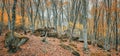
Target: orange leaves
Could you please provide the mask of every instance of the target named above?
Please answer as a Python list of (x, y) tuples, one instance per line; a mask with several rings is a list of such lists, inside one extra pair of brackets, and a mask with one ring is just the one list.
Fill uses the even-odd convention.
[(66, 2), (62, 2), (62, 5), (60, 1), (59, 6), (61, 6), (68, 5), (68, 1), (64, 1)]
[[(21, 19), (22, 17), (21, 16), (17, 14), (16, 17), (16, 25), (20, 25), (21, 23)], [(5, 10), (4, 15), (4, 24), (7, 25), (8, 23), (8, 16)], [(10, 15), (11, 16), (11, 12)], [(1, 13), (1, 10), (0, 12)], [(0, 15), (1, 17), (1, 14)], [(11, 18), (11, 19), (12, 19), (13, 18)]]
[(46, 5), (48, 6), (46, 7), (50, 7), (52, 3), (49, 1), (47, 1)]
[[(77, 22), (75, 27), (78, 29), (82, 30), (83, 29), (83, 25), (79, 23), (78, 24)], [(73, 23), (71, 22), (69, 22), (70, 27), (73, 27)]]
[(62, 4), (67, 5), (68, 3), (68, 1), (66, 1)]

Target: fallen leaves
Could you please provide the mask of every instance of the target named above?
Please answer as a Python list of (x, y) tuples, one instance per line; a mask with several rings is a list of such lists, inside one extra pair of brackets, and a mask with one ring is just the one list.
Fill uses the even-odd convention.
[(69, 56), (67, 55), (72, 56), (73, 56), (70, 52), (64, 49), (59, 46), (52, 44), (48, 42), (49, 43), (45, 43), (40, 40), (42, 38), (31, 35), (25, 35), (28, 37), (29, 37), (28, 43), (27, 41), (24, 45), (21, 46), (22, 50), (18, 51), (17, 53), (11, 54), (7, 52), (6, 48), (4, 48), (4, 42), (2, 42), (4, 39), (3, 35), (1, 38), (0, 36), (0, 56), (4, 56), (2, 55), (7, 56)]

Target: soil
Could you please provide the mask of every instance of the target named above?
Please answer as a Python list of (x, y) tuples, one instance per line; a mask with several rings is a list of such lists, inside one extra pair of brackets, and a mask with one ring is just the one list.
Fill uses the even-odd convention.
[[(72, 41), (74, 42), (69, 43), (68, 41), (64, 42), (62, 42), (58, 39), (57, 38), (53, 38), (49, 37), (51, 38), (48, 37), (46, 42), (44, 42), (40, 41), (44, 38), (42, 37), (36, 36), (29, 34), (25, 35), (29, 38), (28, 43), (27, 41), (24, 45), (20, 46), (21, 48), (21, 50), (20, 50), (15, 53), (8, 53), (6, 48), (4, 48), (4, 35), (2, 36), (0, 36), (0, 56), (74, 56), (71, 52), (71, 51), (65, 49), (60, 46), (60, 44), (63, 44), (71, 46), (79, 52), (80, 56), (111, 56), (109, 55), (114, 56), (116, 56), (116, 52), (113, 50), (110, 52), (104, 51), (103, 49), (90, 45), (88, 45), (89, 50), (86, 52), (83, 51), (83, 49), (84, 43), (80, 42)], [(120, 56), (120, 51), (118, 55), (119, 56)]]

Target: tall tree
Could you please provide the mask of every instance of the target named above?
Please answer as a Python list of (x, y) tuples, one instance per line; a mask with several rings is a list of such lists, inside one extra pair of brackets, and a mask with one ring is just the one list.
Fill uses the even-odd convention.
[(95, 7), (95, 11), (94, 14), (95, 12), (94, 17), (94, 39), (93, 37), (94, 40), (92, 42), (93, 46), (96, 42), (96, 39), (97, 35), (96, 37), (97, 33), (97, 21), (98, 23), (97, 18), (97, 6), (98, 2), (99, 1), (95, 0), (96, 1), (94, 5), (93, 6)]
[(11, 28), (12, 32), (11, 35), (12, 33), (12, 38), (10, 39), (14, 40), (14, 31), (15, 27), (16, 15), (16, 10), (17, 0), (14, 0), (14, 3), (12, 9), (12, 19)]
[[(116, 26), (115, 31), (116, 37), (115, 35), (116, 39), (116, 50), (118, 53), (118, 17), (117, 4), (117, 0), (115, 0), (115, 13), (114, 11), (115, 15), (115, 28)], [(117, 53), (117, 55), (118, 55), (118, 54)]]
[(88, 4), (87, 6), (88, 2), (87, 0), (82, 0), (83, 12), (82, 10), (83, 16), (83, 32), (84, 44), (84, 50), (87, 51), (88, 49), (87, 36), (87, 10), (88, 6), (87, 8)]
[(52, 3), (50, 1), (46, 0), (45, 1), (45, 2), (47, 13), (47, 18), (46, 22), (47, 20), (46, 24), (48, 25), (45, 26), (49, 27), (53, 25), (51, 25), (50, 15), (50, 11), (49, 7), (50, 9), (50, 4), (48, 3)]
[(80, 9), (81, 1), (77, 0), (75, 4), (75, 13), (74, 11), (75, 14), (73, 19), (74, 19), (73, 27), (71, 33), (71, 37), (70, 42), (72, 40), (73, 36), (73, 34), (75, 27), (78, 17)]
[(57, 26), (58, 14), (57, 5), (56, 1), (58, 0), (51, 0), (52, 4), (52, 9), (53, 7), (52, 12), (53, 10), (53, 14), (54, 18), (53, 16), (54, 21), (52, 22), (54, 22), (54, 26), (57, 32)]
[(26, 34), (25, 25), (25, 0), (21, 0), (21, 10), (22, 22), (22, 27), (25, 34)]
[(106, 10), (106, 14), (107, 26), (107, 30), (106, 35), (107, 35), (105, 39), (105, 48), (104, 46), (105, 50), (110, 50), (109, 40), (110, 36), (110, 29), (111, 17), (111, 13), (110, 15), (111, 11), (110, 13), (111, 9), (111, 0), (105, 1), (106, 3), (105, 2), (107, 9)]
[(2, 0), (2, 11), (0, 23), (0, 35), (1, 35), (4, 22), (3, 23), (4, 15), (4, 10), (5, 4), (5, 0)]
[(7, 13), (8, 19), (8, 29), (11, 30), (11, 19), (10, 21), (11, 17), (10, 14), (11, 10), (11, 6), (12, 8), (10, 1), (11, 0), (6, 0), (5, 7)]
[(28, 18), (30, 22), (30, 28), (33, 34), (34, 30), (34, 22), (33, 15), (34, 15), (32, 3), (34, 3), (30, 0), (27, 4), (27, 12)]

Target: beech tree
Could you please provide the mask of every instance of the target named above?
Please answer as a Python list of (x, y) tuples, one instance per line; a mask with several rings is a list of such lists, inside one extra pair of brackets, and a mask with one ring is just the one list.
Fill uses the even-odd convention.
[(14, 39), (14, 31), (15, 27), (16, 15), (16, 10), (17, 0), (14, 0), (14, 3), (12, 9), (12, 19), (11, 26), (11, 30), (12, 34), (11, 32), (12, 38), (13, 41)]
[(3, 21), (4, 17), (4, 10), (5, 4), (5, 0), (2, 0), (2, 10), (0, 23), (0, 35), (1, 35), (4, 23)]
[(83, 9), (82, 14), (83, 12), (83, 21), (82, 19), (83, 23), (83, 32), (84, 44), (84, 49), (85, 51), (88, 50), (87, 35), (87, 17), (88, 13), (87, 15), (87, 10), (88, 6), (87, 8), (88, 4), (88, 1), (86, 0), (82, 0)]

